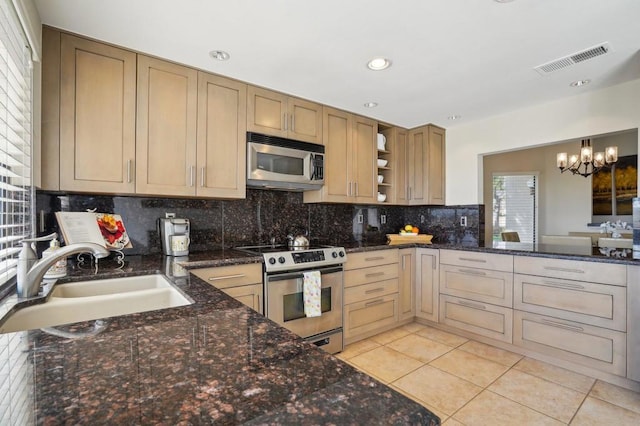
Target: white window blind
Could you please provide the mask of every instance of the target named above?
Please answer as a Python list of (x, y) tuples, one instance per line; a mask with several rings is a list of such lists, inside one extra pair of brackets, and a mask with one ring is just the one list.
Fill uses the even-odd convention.
[(493, 175), (493, 241), (501, 241), (501, 232), (517, 232), (521, 243), (536, 243), (537, 215), (537, 176), (530, 174), (522, 174), (520, 175)]
[(0, 286), (6, 284), (16, 275), (17, 257), (20, 250), (20, 241), (32, 234), (32, 222), (31, 205), (33, 194), (31, 182), (31, 77), (30, 54), (27, 42), (12, 4), (10, 0), (0, 0)]

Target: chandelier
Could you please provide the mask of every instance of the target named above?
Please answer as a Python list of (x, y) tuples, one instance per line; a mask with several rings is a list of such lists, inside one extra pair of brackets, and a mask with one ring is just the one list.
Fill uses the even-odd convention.
[(604, 168), (608, 168), (618, 160), (618, 150), (616, 146), (607, 147), (604, 152), (599, 152), (593, 153), (590, 139), (582, 139), (581, 144), (580, 155), (572, 155), (568, 158), (566, 152), (557, 154), (557, 166), (561, 172), (570, 171), (575, 175), (580, 175), (586, 177), (599, 171)]

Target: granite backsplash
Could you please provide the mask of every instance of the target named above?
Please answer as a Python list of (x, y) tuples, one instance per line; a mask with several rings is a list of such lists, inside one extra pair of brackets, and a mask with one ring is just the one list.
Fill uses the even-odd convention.
[[(159, 253), (161, 248), (156, 219), (164, 217), (166, 212), (175, 213), (176, 217), (189, 218), (191, 225), (191, 242), (190, 251), (194, 252), (212, 249), (269, 242), (272, 238), (282, 244), (288, 234), (306, 233), (312, 243), (325, 244), (340, 244), (356, 242), (385, 242), (387, 233), (396, 233), (405, 224), (409, 223), (421, 228), (420, 232), (434, 235), (433, 241), (439, 243), (462, 243), (482, 246), (484, 242), (484, 205), (446, 206), (413, 206), (326, 204), (304, 204), (302, 193), (294, 192), (247, 189), (246, 198), (241, 200), (190, 199), (74, 194), (38, 191), (36, 203), (38, 236), (58, 230), (54, 213), (58, 211), (83, 211), (94, 208), (99, 212), (120, 214), (134, 247), (124, 251), (128, 254), (146, 254)], [(462, 216), (466, 217), (467, 227), (461, 225)]]

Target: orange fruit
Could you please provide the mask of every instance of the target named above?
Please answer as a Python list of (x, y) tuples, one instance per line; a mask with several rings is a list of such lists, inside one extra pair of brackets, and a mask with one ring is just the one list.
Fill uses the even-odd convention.
[(418, 228), (414, 226), (413, 228), (412, 226), (412, 232), (418, 234), (419, 232), (419, 228)]

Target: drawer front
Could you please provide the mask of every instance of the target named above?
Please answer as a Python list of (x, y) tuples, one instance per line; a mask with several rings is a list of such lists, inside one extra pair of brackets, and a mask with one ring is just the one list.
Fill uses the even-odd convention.
[(447, 265), (441, 265), (440, 272), (440, 292), (450, 295), (487, 303), (508, 307), (513, 307), (513, 274), (510, 272), (505, 272)]
[(489, 253), (473, 252), (440, 249), (440, 263), (459, 266), (495, 270), (509, 272), (513, 272), (513, 256)]
[(345, 270), (350, 270), (393, 263), (398, 264), (399, 260), (399, 253), (398, 249), (390, 249), (388, 250), (380, 250), (368, 252), (354, 253), (349, 253), (347, 257), (347, 261), (345, 264)]
[(534, 257), (514, 256), (514, 269), (516, 273), (542, 276), (565, 279), (591, 282), (623, 286), (626, 286), (626, 269), (625, 265), (595, 262), (587, 262), (561, 259), (539, 258)]
[(626, 313), (627, 307), (626, 288), (618, 286), (558, 279), (526, 275), (515, 274), (514, 299), (514, 307), (519, 310), (541, 314), (621, 331), (626, 331)]
[(189, 270), (193, 274), (212, 285), (218, 288), (225, 288), (251, 284), (262, 283), (262, 264), (245, 264), (241, 265), (236, 265)]
[(534, 350), (540, 353), (567, 360), (616, 375), (625, 376), (626, 372), (626, 334), (621, 332), (601, 328), (588, 325), (516, 310), (514, 314), (514, 345)]
[(253, 285), (240, 286), (227, 288), (223, 290), (225, 293), (258, 312), (258, 313), (263, 314), (263, 288), (262, 284), (251, 284)]
[(509, 343), (512, 343), (512, 333), (513, 313), (512, 309), (494, 305), (472, 301), (446, 295), (440, 295), (440, 322), (453, 327), (487, 337)]
[(345, 271), (344, 276), (344, 287), (347, 288), (365, 284), (393, 279), (397, 279), (399, 270), (398, 263), (385, 265), (354, 270)]
[(345, 305), (344, 310), (344, 335), (345, 339), (350, 339), (361, 334), (371, 332), (383, 327), (391, 325), (398, 322), (398, 295), (390, 295), (371, 300)]
[(344, 293), (345, 304), (360, 302), (368, 299), (377, 298), (381, 296), (385, 296), (391, 294), (398, 293), (399, 285), (398, 278), (394, 279), (388, 280), (353, 287), (345, 288)]

